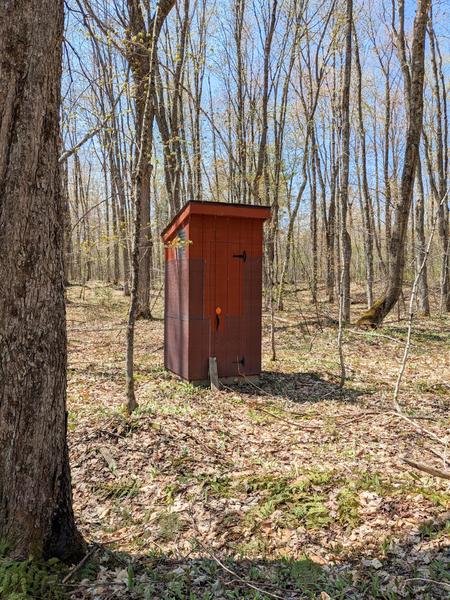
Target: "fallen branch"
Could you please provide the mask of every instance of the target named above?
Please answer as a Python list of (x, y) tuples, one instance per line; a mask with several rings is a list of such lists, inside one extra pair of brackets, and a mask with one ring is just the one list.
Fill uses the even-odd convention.
[(448, 459), (443, 455), (442, 455), (438, 452), (432, 448), (424, 448), (425, 451), (429, 452), (441, 460), (445, 466), (448, 464)]
[(93, 555), (99, 548), (99, 547), (96, 543), (91, 550), (87, 553), (79, 563), (74, 566), (64, 578), (62, 581), (62, 584), (67, 584), (70, 580), (83, 566)]
[(427, 578), (416, 577), (414, 578), (409, 578), (405, 580), (406, 582), (413, 581), (420, 581), (444, 587), (445, 588), (450, 589), (450, 584), (443, 582)]
[(435, 434), (431, 431), (422, 427), (422, 426), (417, 423), (415, 423), (413, 419), (407, 416), (401, 412), (393, 411), (389, 413), (393, 416), (398, 417), (408, 422), (412, 425), (419, 431), (424, 434), (428, 435), (429, 437), (437, 442), (446, 446), (447, 442), (446, 438), (442, 438)]
[(450, 481), (450, 471), (442, 471), (431, 466), (426, 465), (422, 463), (418, 463), (406, 458), (402, 458), (403, 462), (416, 469), (427, 473), (433, 476), (445, 479)]

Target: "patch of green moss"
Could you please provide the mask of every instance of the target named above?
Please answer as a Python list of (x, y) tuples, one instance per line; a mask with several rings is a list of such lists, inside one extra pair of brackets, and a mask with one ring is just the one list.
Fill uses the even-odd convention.
[(231, 480), (228, 476), (212, 475), (197, 475), (196, 480), (203, 484), (203, 490), (206, 497), (227, 498), (231, 496), (232, 492)]
[(450, 395), (450, 388), (446, 384), (442, 383), (437, 383), (431, 384), (427, 381), (421, 381), (417, 383), (417, 388), (419, 392), (424, 393), (431, 393), (436, 394), (442, 396), (446, 396)]
[(420, 495), (435, 505), (448, 509), (450, 506), (450, 493), (436, 489), (432, 486), (428, 486), (423, 483), (420, 478), (416, 476), (412, 479), (404, 480), (401, 484), (395, 491), (395, 495), (406, 494), (419, 496)]
[(135, 479), (127, 478), (111, 482), (99, 484), (95, 491), (104, 499), (122, 499), (135, 497), (139, 492), (139, 484)]
[(170, 512), (163, 512), (158, 515), (157, 524), (159, 528), (158, 534), (158, 538), (164, 542), (168, 542), (173, 541), (184, 528), (185, 526), (178, 513)]
[(268, 475), (253, 477), (246, 481), (246, 492), (259, 492), (263, 497), (256, 507), (246, 515), (247, 524), (255, 524), (270, 517), (276, 511), (281, 511), (277, 519), (279, 523), (291, 527), (303, 525), (309, 529), (318, 529), (326, 526), (332, 521), (326, 504), (327, 495), (316, 489), (330, 484), (333, 478), (332, 473), (325, 471), (311, 471), (303, 477), (294, 481), (289, 477)]
[(431, 539), (438, 539), (446, 536), (450, 536), (450, 519), (447, 519), (443, 521), (428, 521), (421, 524), (419, 528), (419, 532), (422, 538)]
[[(9, 558), (5, 555), (0, 561), (0, 598), (3, 600), (36, 600), (40, 599), (51, 600), (63, 600), (66, 598), (65, 591), (61, 583), (64, 571), (64, 566), (56, 559), (52, 559), (48, 561), (38, 561), (31, 558), (21, 561), (17, 561)], [(2, 550), (6, 555), (6, 548), (3, 546)]]
[(282, 583), (294, 584), (296, 589), (306, 591), (319, 585), (324, 575), (323, 568), (317, 563), (311, 560), (306, 555), (298, 560), (287, 558), (281, 560), (277, 570), (277, 583), (281, 584), (280, 587), (283, 587)]
[(358, 327), (365, 328), (374, 328), (378, 327), (382, 320), (382, 311), (385, 300), (384, 296), (375, 301), (372, 306), (361, 315), (357, 322)]
[(358, 492), (354, 486), (349, 486), (341, 489), (338, 494), (337, 498), (338, 506), (337, 512), (339, 521), (343, 526), (356, 527), (360, 521), (359, 509)]
[(381, 474), (377, 472), (364, 472), (356, 479), (355, 484), (356, 489), (363, 491), (368, 491), (373, 492), (381, 496), (385, 495), (391, 491), (392, 491), (392, 484)]

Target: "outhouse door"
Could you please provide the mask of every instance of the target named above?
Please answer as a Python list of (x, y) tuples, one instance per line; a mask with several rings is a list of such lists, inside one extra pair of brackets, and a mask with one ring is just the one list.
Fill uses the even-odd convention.
[(244, 289), (245, 265), (247, 257), (246, 251), (238, 236), (234, 237), (233, 232), (228, 230), (228, 241), (215, 241), (215, 287), (211, 328), (213, 345), (212, 351), (217, 360), (219, 377), (231, 377), (245, 374), (244, 305)]

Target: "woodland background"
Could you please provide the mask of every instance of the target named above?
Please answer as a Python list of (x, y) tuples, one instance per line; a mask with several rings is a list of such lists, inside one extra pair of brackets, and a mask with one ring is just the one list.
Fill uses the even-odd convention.
[[(93, 279), (123, 285), (125, 294), (129, 292), (132, 216), (131, 197), (150, 60), (154, 62), (154, 84), (149, 92), (147, 130), (143, 137), (142, 207), (140, 316), (151, 316), (150, 290), (158, 295), (164, 266), (159, 232), (188, 199), (270, 204), (273, 213), (266, 237), (266, 288), (271, 287), (276, 308), (282, 308), (285, 284), (307, 285), (313, 304), (319, 298), (333, 301), (339, 297), (341, 264), (359, 290), (365, 288), (369, 307), (388, 274), (393, 212), (399, 201), (408, 114), (404, 68), (410, 59), (413, 3), (355, 2), (349, 56), (346, 2), (277, 1), (228, 2), (187, 1), (175, 5), (162, 26), (159, 42), (151, 59), (145, 49), (152, 32), (148, 31), (150, 16), (143, 4), (70, 0), (66, 30), (63, 123), (63, 145), (70, 150), (93, 131), (98, 132), (65, 162), (69, 214), (67, 242), (67, 278), (81, 282)], [(434, 2), (427, 28), (424, 124), (415, 184), (414, 203), (407, 232), (405, 280), (410, 283), (422, 260), (434, 215), (438, 212), (438, 229), (419, 287), (420, 310), (428, 315), (431, 296), (438, 312), (449, 310), (448, 255), (448, 202), (442, 202), (448, 187), (448, 2)], [(348, 194), (343, 188), (343, 135), (346, 117), (350, 122), (348, 134)], [(343, 103), (345, 66), (351, 63), (347, 104)], [(351, 243), (351, 257), (342, 258), (341, 246), (348, 233)]]
[[(448, 0), (366, 0), (160, 0), (156, 4), (141, 0), (13, 0), (0, 3), (0, 460), (0, 598), (7, 600), (162, 600), (445, 599), (450, 591), (449, 351), (448, 104), (450, 9)], [(263, 369), (258, 385), (248, 380), (218, 389), (194, 386), (163, 369), (163, 248), (160, 231), (188, 199), (269, 205), (273, 211), (264, 236)]]

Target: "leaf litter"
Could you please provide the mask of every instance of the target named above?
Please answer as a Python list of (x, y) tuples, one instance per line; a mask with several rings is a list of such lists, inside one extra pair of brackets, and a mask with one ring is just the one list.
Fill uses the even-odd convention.
[[(139, 408), (128, 418), (124, 413), (124, 341), (127, 304), (118, 291), (112, 291), (107, 303), (90, 288), (81, 302), (74, 287), (70, 289), (69, 320), (69, 436), (76, 517), (85, 538), (98, 545), (98, 550), (69, 585), (73, 599), (164, 598), (448, 598), (450, 587), (450, 491), (448, 482), (410, 469), (401, 461), (403, 455), (439, 465), (431, 443), (413, 426), (392, 414), (391, 394), (403, 348), (396, 340), (406, 333), (401, 321), (387, 324), (379, 336), (347, 334), (344, 349), (350, 376), (344, 389), (338, 389), (338, 367), (332, 319), (317, 323), (317, 311), (312, 307), (307, 327), (296, 318), (295, 302), (289, 303), (277, 328), (278, 360), (272, 364), (263, 351), (263, 373), (258, 386), (247, 382), (215, 392), (182, 381), (163, 369), (163, 320), (141, 321), (137, 324), (136, 385)], [(426, 417), (426, 428), (443, 440), (449, 439), (450, 388), (444, 378), (449, 374), (448, 324), (437, 318), (418, 321), (400, 400), (411, 418)], [(263, 348), (269, 346), (269, 331), (264, 329)], [(304, 320), (309, 318), (305, 301)]]

